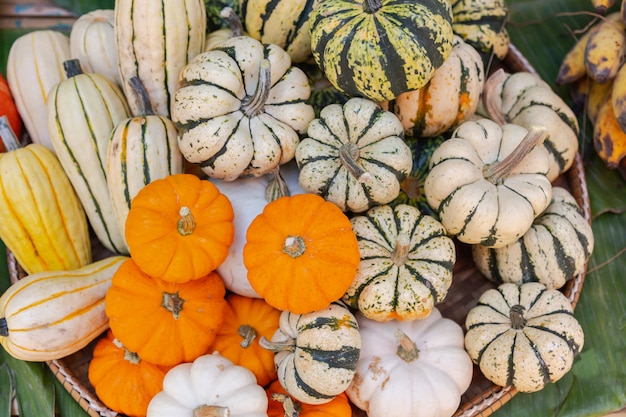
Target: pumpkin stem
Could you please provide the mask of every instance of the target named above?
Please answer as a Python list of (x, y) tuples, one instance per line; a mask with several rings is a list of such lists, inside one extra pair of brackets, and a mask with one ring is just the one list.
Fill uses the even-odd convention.
[(238, 334), (244, 339), (240, 343), (241, 348), (247, 348), (252, 345), (253, 340), (257, 337), (257, 333), (253, 326), (247, 325), (241, 325), (238, 329)]
[(496, 101), (496, 96), (495, 92), (497, 87), (503, 83), (506, 73), (503, 69), (499, 69), (492, 74), (485, 82), (483, 87), (483, 91), (485, 110), (489, 118), (500, 125), (503, 125), (507, 123), (505, 116), (502, 112), (501, 107), (501, 100)]
[(224, 407), (212, 405), (203, 405), (194, 409), (192, 416), (195, 417), (230, 417), (230, 410), (228, 407)]
[(273, 201), (281, 197), (290, 195), (290, 190), (289, 190), (286, 182), (280, 173), (279, 165), (272, 170), (273, 177), (268, 183), (266, 189), (265, 198), (268, 203)]
[(4, 145), (7, 152), (13, 150), (20, 148), (21, 146), (10, 124), (6, 115), (0, 116), (0, 139)]
[(220, 15), (228, 24), (232, 32), (232, 37), (236, 37), (244, 35), (244, 31), (242, 23), (239, 17), (231, 7), (225, 7), (221, 10)]
[(119, 348), (124, 350), (124, 360), (125, 360), (135, 365), (139, 364), (141, 360), (138, 354), (127, 349), (119, 340), (115, 338), (112, 342), (115, 346)]
[(532, 150), (536, 146), (540, 145), (545, 139), (547, 135), (547, 128), (540, 126), (537, 127), (533, 126), (528, 131), (525, 137), (509, 155), (505, 158), (492, 164), (486, 165), (484, 171), (484, 175), (486, 179), (495, 184), (500, 184), (503, 180)]
[(7, 318), (2, 317), (1, 319), (0, 317), (0, 336), (3, 337), (8, 337), (9, 333), (8, 326), (6, 319)]
[(365, 13), (374, 13), (379, 10), (382, 6), (382, 1), (380, 0), (365, 0), (363, 3), (363, 9)]
[(77, 75), (83, 74), (82, 68), (78, 59), (71, 59), (63, 62), (63, 66), (65, 71), (66, 77), (69, 78), (73, 77)]
[(519, 330), (524, 328), (526, 324), (526, 320), (523, 315), (525, 310), (524, 306), (518, 304), (511, 307), (509, 317), (510, 315), (511, 327), (516, 330)]
[(364, 183), (371, 181), (372, 177), (370, 173), (366, 171), (357, 163), (359, 156), (359, 150), (358, 146), (353, 143), (345, 143), (339, 150), (339, 157), (340, 161), (348, 170), (359, 182)]
[(408, 257), (410, 246), (410, 237), (404, 233), (400, 233), (396, 238), (394, 250), (391, 256), (392, 262), (397, 266), (401, 266), (405, 264)]
[(132, 76), (129, 80), (129, 83), (135, 95), (138, 100), (139, 108), (139, 114), (144, 115), (155, 115), (147, 92), (144, 85), (140, 79), (136, 76)]
[(397, 355), (403, 360), (408, 363), (413, 361), (419, 358), (419, 350), (416, 345), (404, 332), (399, 329), (397, 329), (394, 334), (395, 337), (399, 343), (397, 351)]
[(177, 224), (177, 230), (182, 236), (186, 236), (192, 234), (196, 226), (196, 223), (193, 215), (187, 206), (182, 206), (179, 212), (180, 217)]
[(162, 306), (173, 315), (175, 319), (178, 319), (183, 308), (183, 304), (186, 301), (179, 296), (178, 292), (172, 293), (163, 292), (162, 297)]
[(300, 413), (302, 408), (299, 402), (295, 401), (288, 395), (281, 393), (274, 393), (271, 395), (271, 399), (277, 401), (281, 402), (283, 404), (284, 414), (285, 417), (298, 417)]
[(275, 353), (283, 351), (288, 351), (292, 352), (295, 351), (295, 339), (290, 339), (280, 342), (274, 342), (269, 340), (263, 336), (259, 340), (259, 345), (263, 348), (271, 351)]
[(250, 118), (254, 117), (261, 113), (269, 95), (271, 87), (271, 74), (270, 61), (267, 59), (263, 59), (260, 64), (259, 77), (256, 90), (252, 96), (249, 96), (244, 99), (242, 104), (242, 108), (245, 115)]
[(303, 238), (299, 236), (289, 236), (284, 240), (283, 251), (284, 253), (289, 255), (293, 258), (296, 258), (302, 255), (306, 250), (306, 246)]

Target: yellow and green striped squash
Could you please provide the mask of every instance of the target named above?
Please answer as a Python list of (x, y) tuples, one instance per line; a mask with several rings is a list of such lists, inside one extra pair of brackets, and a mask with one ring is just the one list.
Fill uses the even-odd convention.
[(375, 101), (391, 100), (402, 93), (420, 88), (428, 82), (437, 68), (441, 66), (451, 51), (453, 41), (452, 18), (450, 2), (446, 0), (424, 0), (419, 2), (412, 0), (319, 0), (310, 15), (312, 55), (314, 59), (334, 86), (349, 95), (369, 98)]

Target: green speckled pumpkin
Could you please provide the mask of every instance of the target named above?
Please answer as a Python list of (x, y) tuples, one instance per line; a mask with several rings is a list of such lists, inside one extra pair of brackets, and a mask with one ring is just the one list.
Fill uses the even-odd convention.
[(427, 83), (436, 69), (441, 66), (451, 51), (453, 39), (451, 6), (449, 0), (319, 0), (310, 15), (311, 47), (314, 59), (334, 86), (348, 95), (365, 97), (377, 101), (391, 100), (403, 92), (418, 89)]

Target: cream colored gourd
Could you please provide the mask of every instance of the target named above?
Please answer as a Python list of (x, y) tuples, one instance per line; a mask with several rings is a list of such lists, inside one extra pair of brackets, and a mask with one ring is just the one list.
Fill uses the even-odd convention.
[(353, 282), (342, 299), (352, 307), (358, 309), (364, 316), (378, 321), (422, 319), (429, 315), (436, 304), (444, 300), (452, 282), (453, 270), (456, 259), (456, 249), (453, 241), (448, 235), (442, 224), (432, 217), (421, 213), (417, 208), (406, 204), (400, 204), (393, 208), (388, 205), (375, 206), (362, 215), (357, 215), (351, 218), (352, 227), (357, 237), (361, 259), (360, 264)]
[(91, 243), (86, 215), (74, 190), (58, 159), (50, 149), (41, 144), (31, 144), (0, 155), (0, 237), (22, 267), (28, 274), (51, 270), (75, 269), (90, 263), (92, 259)]
[(465, 243), (496, 247), (504, 246), (515, 241), (528, 231), (534, 220), (548, 205), (551, 199), (552, 185), (546, 176), (549, 169), (549, 153), (541, 144), (546, 129), (529, 130), (514, 124), (499, 125), (489, 119), (479, 119), (462, 123), (452, 134), (451, 138), (445, 141), (434, 151), (429, 164), (430, 170), (425, 180), (424, 189), (428, 203), (437, 213), (441, 222), (450, 235)]
[(7, 59), (6, 75), (11, 92), (17, 108), (32, 142), (44, 145), (54, 152), (48, 129), (48, 125), (45, 117), (47, 100), (49, 91), (59, 82), (66, 78), (62, 63), (71, 58), (69, 37), (59, 31), (43, 29), (26, 33), (15, 40), (11, 46)]
[(299, 181), (302, 188), (307, 192), (317, 194), (336, 205), (344, 211), (363, 212), (375, 205), (388, 203), (397, 197), (400, 191), (400, 183), (412, 170), (412, 157), (410, 149), (403, 139), (404, 135), (402, 125), (394, 114), (381, 108), (376, 102), (362, 98), (352, 98), (343, 105), (335, 104), (328, 105), (321, 110), (320, 117), (309, 124), (306, 137), (298, 144), (295, 156), (300, 172)]
[(12, 284), (0, 297), (0, 343), (9, 354), (19, 359), (29, 361), (45, 361), (63, 358), (80, 350), (106, 330), (109, 326), (105, 311), (104, 301), (114, 273), (126, 257), (122, 256), (112, 256), (73, 270), (47, 271), (32, 274)]
[(584, 341), (583, 330), (573, 313), (572, 303), (564, 294), (555, 289), (549, 289), (541, 283), (530, 282), (519, 285), (512, 283), (502, 284), (495, 289), (488, 290), (481, 295), (476, 306), (469, 311), (465, 323), (467, 331), (465, 338), (465, 346), (471, 358), (479, 367), (483, 375), (493, 383), (502, 386), (513, 386), (520, 392), (535, 392), (544, 388), (548, 383), (557, 381), (571, 369), (574, 359), (583, 349)]
[(130, 78), (135, 76), (140, 79), (148, 93), (154, 113), (161, 116), (170, 117), (170, 108), (174, 94), (179, 86), (179, 73), (186, 64), (204, 49), (206, 30), (206, 14), (204, 0), (185, 0), (158, 2), (147, 0), (117, 0), (114, 7), (115, 14), (114, 27), (117, 57), (123, 90), (128, 98), (131, 115), (140, 115), (141, 104), (134, 100), (134, 94), (129, 83)]
[(98, 9), (80, 15), (72, 25), (69, 37), (71, 58), (80, 60), (84, 72), (102, 74), (116, 85), (121, 88), (121, 81), (118, 64), (114, 32), (114, 9)]
[(391, 415), (395, 417), (450, 417), (456, 412), (461, 401), (461, 395), (469, 388), (473, 374), (472, 361), (464, 348), (463, 329), (452, 320), (442, 317), (440, 312), (436, 307), (429, 316), (421, 320), (379, 322), (366, 318), (359, 313), (356, 314), (362, 340), (362, 350), (357, 365), (356, 374), (346, 393), (353, 404), (358, 408), (365, 411), (369, 417), (387, 417)]
[(509, 282), (519, 284), (536, 281), (544, 284), (549, 288), (559, 289), (575, 276), (583, 272), (594, 248), (594, 237), (591, 225), (584, 216), (574, 197), (563, 187), (553, 187), (551, 204), (536, 218), (528, 232), (515, 242), (500, 248), (489, 248), (479, 245), (472, 245), (472, 255), (475, 265), (484, 276), (498, 284)]
[(128, 249), (118, 224), (108, 187), (106, 168), (108, 147), (113, 129), (123, 120), (129, 117), (129, 112), (123, 92), (103, 75), (83, 73), (76, 59), (65, 62), (69, 77), (55, 86), (50, 92), (47, 104), (47, 118), (51, 140), (57, 155), (81, 202), (97, 238), (110, 251), (120, 254), (128, 254)]
[(141, 115), (126, 119), (117, 124), (112, 131), (107, 153), (106, 164), (106, 176), (108, 188), (117, 221), (121, 234), (125, 236), (126, 223), (132, 200), (143, 187), (154, 180), (163, 178), (169, 175), (183, 173), (183, 158), (178, 148), (178, 132), (173, 122), (168, 117), (155, 115), (150, 106), (149, 99), (138, 78), (130, 79), (146, 106)]

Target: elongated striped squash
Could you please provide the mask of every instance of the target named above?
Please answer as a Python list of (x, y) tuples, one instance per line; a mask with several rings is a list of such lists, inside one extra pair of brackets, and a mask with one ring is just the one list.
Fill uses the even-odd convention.
[(71, 58), (69, 37), (61, 32), (53, 30), (36, 30), (21, 36), (14, 41), (9, 51), (6, 70), (7, 80), (16, 105), (25, 127), (33, 143), (41, 144), (54, 151), (49, 135), (47, 122), (45, 116), (46, 103), (49, 90), (65, 78), (65, 74), (62, 63)]
[(51, 139), (56, 153), (86, 212), (89, 221), (97, 237), (106, 248), (115, 253), (128, 255), (128, 249), (116, 219), (107, 183), (106, 162), (111, 133), (118, 123), (130, 116), (124, 95), (119, 88), (101, 74), (82, 73), (77, 60), (71, 60), (67, 64), (69, 77), (55, 86), (50, 92), (47, 107), (47, 117)]
[(52, 151), (43, 145), (37, 144), (30, 144), (24, 147), (0, 155), (0, 237), (26, 272), (31, 273), (53, 270), (73, 269), (81, 267), (93, 261), (86, 215), (74, 190), (58, 159)]
[(269, 342), (265, 337), (260, 339), (261, 346), (275, 352), (274, 361), (277, 369), (278, 379), (283, 387), (293, 398), (306, 404), (325, 404), (347, 389), (353, 378), (361, 348), (361, 339), (356, 318), (342, 302), (336, 301), (325, 309), (303, 314), (294, 314), (288, 311), (283, 311), (279, 319), (279, 328)]
[(239, 9), (248, 35), (266, 44), (275, 44), (286, 50), (291, 57), (293, 63), (305, 62), (311, 55), (311, 46), (309, 22), (309, 17), (316, 0), (239, 0)]
[(204, 49), (207, 21), (204, 0), (167, 0), (163, 1), (141, 0), (119, 0), (114, 3), (115, 18), (114, 25), (116, 47), (123, 90), (128, 98), (131, 115), (140, 115), (141, 103), (136, 102), (129, 81), (132, 76), (138, 77), (146, 88), (155, 114), (169, 117), (173, 94), (179, 87), (179, 73), (186, 64)]
[(123, 256), (111, 256), (76, 269), (70, 270), (48, 271), (32, 274), (12, 284), (0, 297), (0, 343), (10, 355), (22, 360), (33, 361), (44, 361), (58, 359), (77, 352), (107, 329), (109, 324), (105, 311), (105, 295), (110, 286), (113, 274), (127, 257)]
[(310, 14), (311, 44), (313, 58), (336, 88), (351, 96), (361, 96), (377, 101), (390, 100), (404, 92), (421, 88), (432, 76), (435, 69), (441, 66), (451, 52), (453, 39), (451, 8), (449, 0), (359, 0), (319, 0)]

